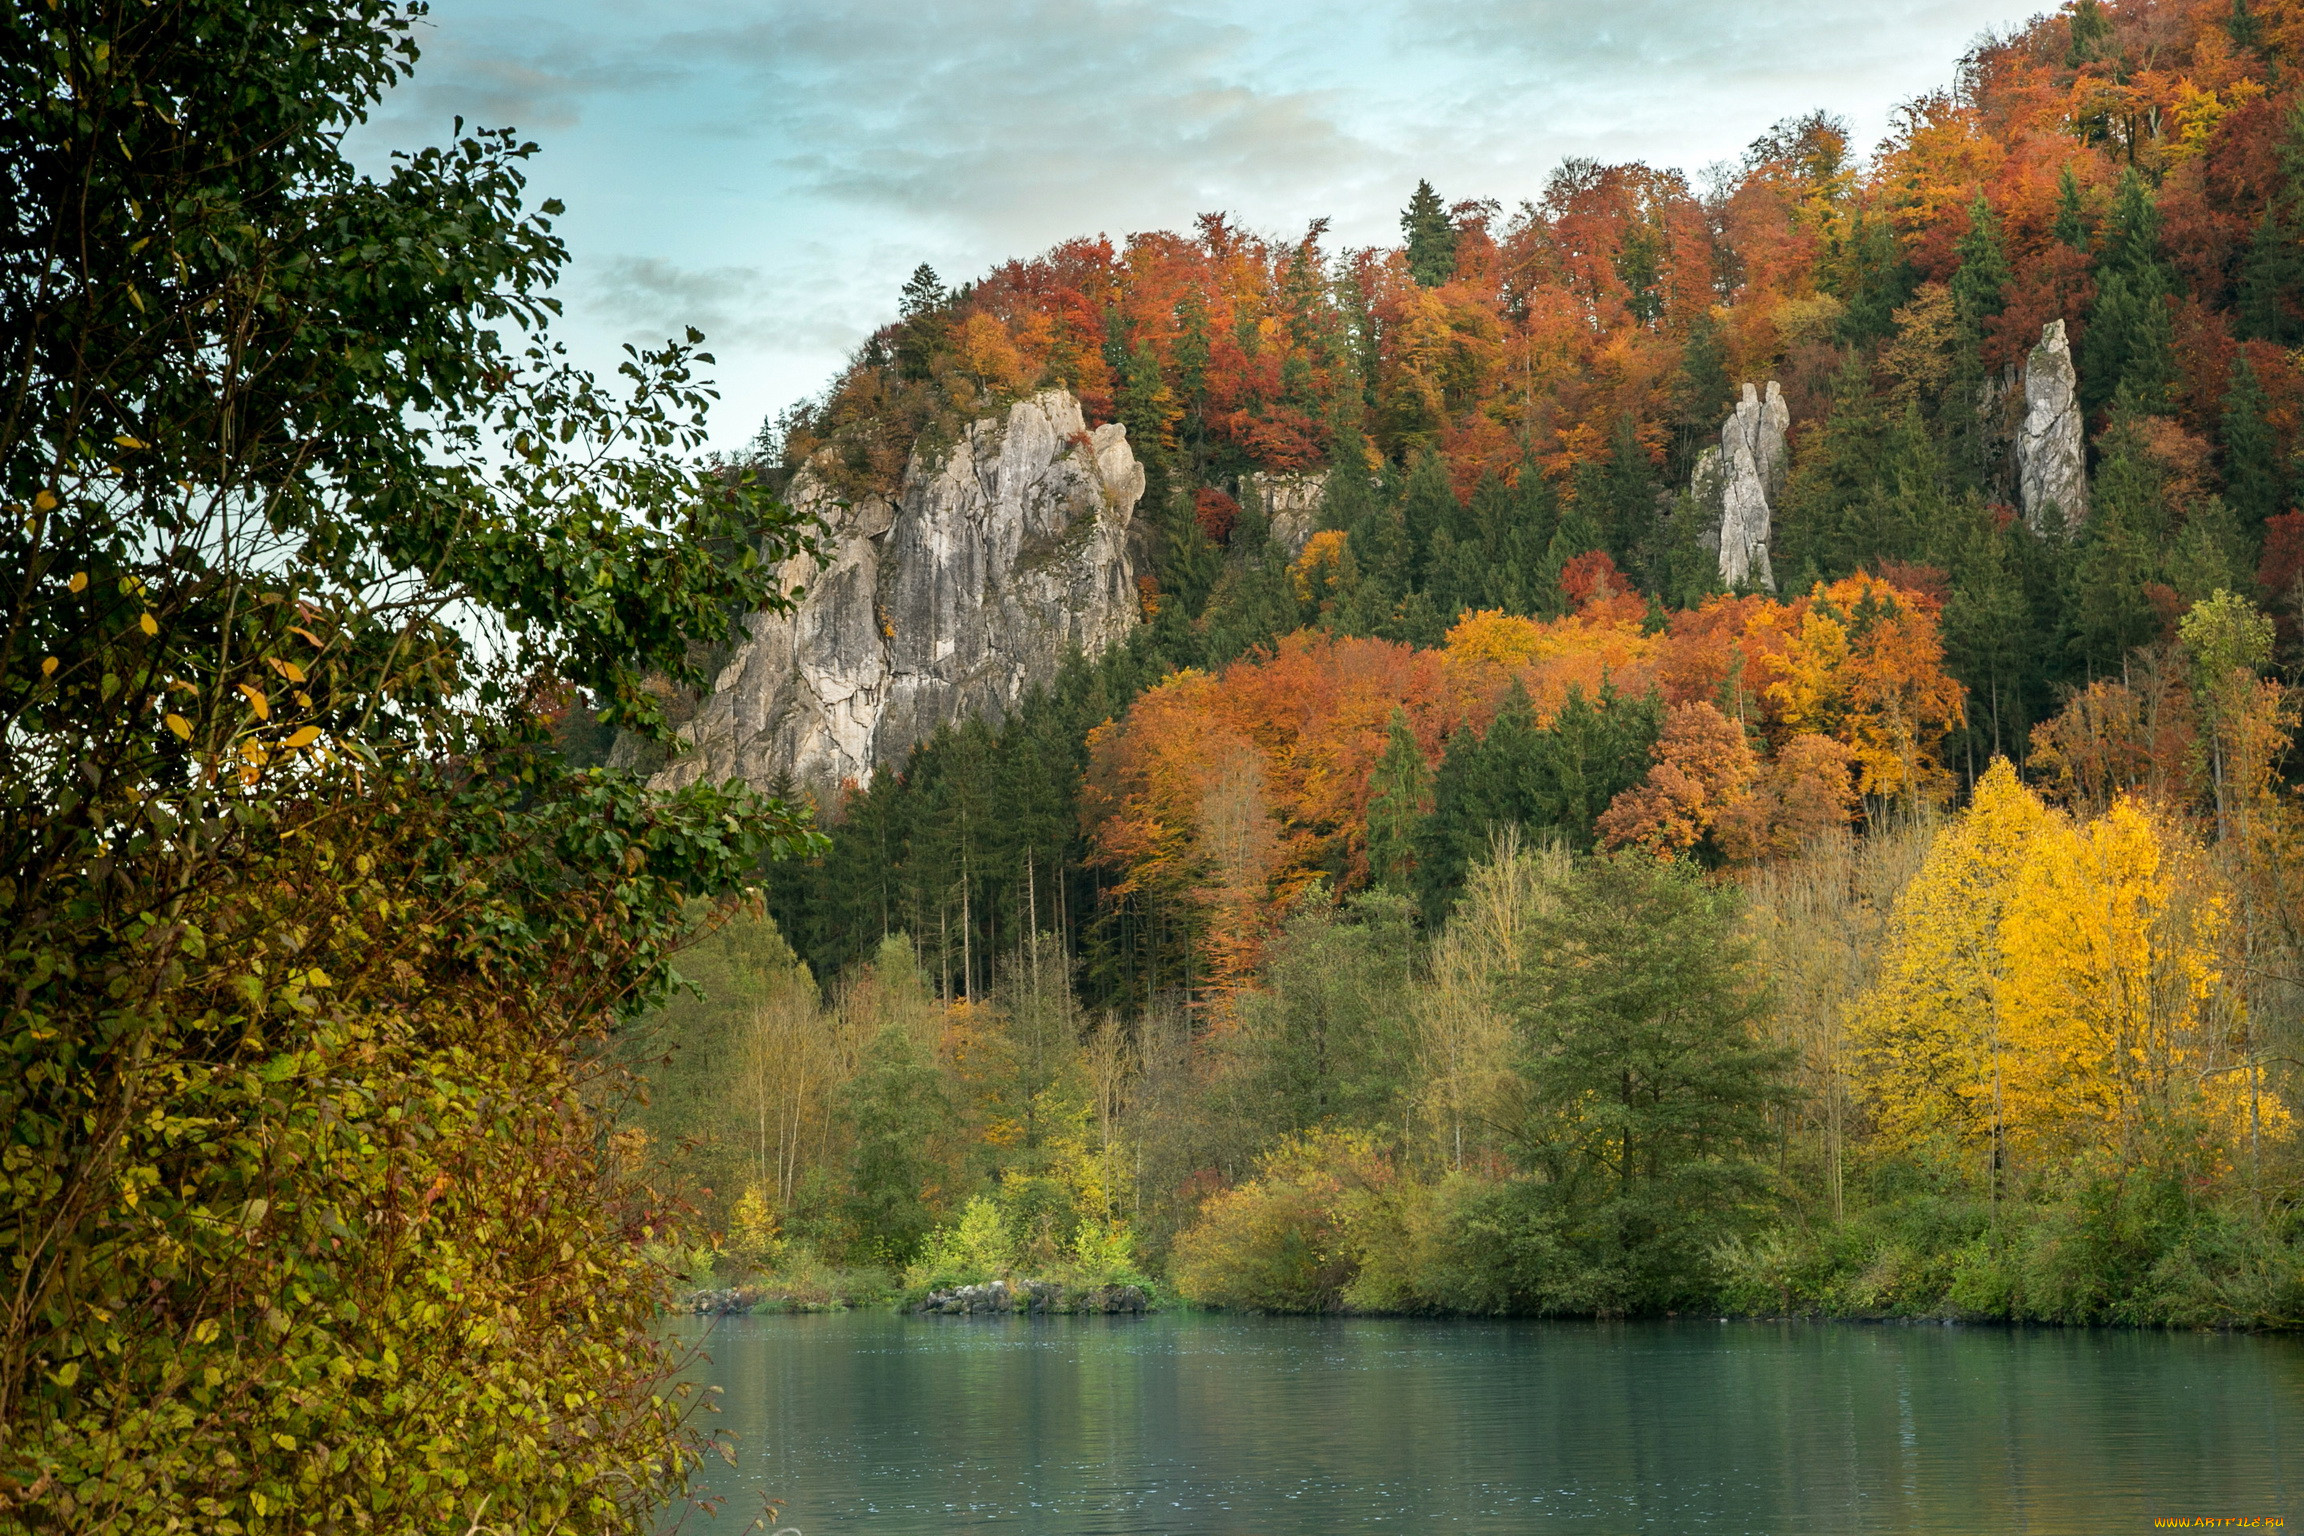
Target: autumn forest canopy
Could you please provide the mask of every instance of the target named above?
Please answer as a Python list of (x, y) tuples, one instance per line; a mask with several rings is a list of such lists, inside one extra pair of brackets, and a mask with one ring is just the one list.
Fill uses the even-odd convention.
[[(741, 986), (774, 994), (805, 1069), (733, 1005), (676, 1004), (669, 1027), (751, 1067), (652, 1116), (656, 1143), (718, 1124), (697, 1176), (746, 1215), (725, 1271), (875, 1266), (896, 1277), (1116, 1271), (1115, 1244), (1194, 1299), (1254, 1307), (1627, 1313), (1695, 1306), (2154, 1322), (2275, 1322), (2292, 1316), (2298, 833), (2292, 669), (2303, 597), (2304, 11), (2260, 0), (2079, 4), (1980, 43), (1868, 156), (1827, 113), (1790, 117), (1699, 187), (1675, 170), (1570, 161), (1514, 207), (1414, 188), (1394, 248), (1334, 250), (1323, 222), (1281, 238), (1213, 213), (1188, 232), (1078, 239), (954, 287), (923, 266), (839, 379), (761, 433), (763, 475), (810, 474), (848, 499), (896, 495), (908, 463), (1014, 398), (1062, 387), (1127, 435), (1144, 468), (1138, 629), (994, 720), (965, 721), (820, 806), (829, 847), (774, 871)], [(1763, 565), (1727, 581), (1710, 461), (1747, 385), (1789, 415)], [(2057, 322), (2071, 353), (2074, 483), (2043, 513), (2020, 442)]]

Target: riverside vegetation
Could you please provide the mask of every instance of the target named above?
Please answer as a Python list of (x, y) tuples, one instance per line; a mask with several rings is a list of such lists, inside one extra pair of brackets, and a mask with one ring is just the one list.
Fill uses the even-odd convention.
[[(2292, 751), (2304, 514), (2295, 510), (2304, 331), (2303, 13), (2286, 4), (2077, 3), (1975, 47), (1953, 89), (1914, 101), (1868, 162), (1826, 115), (1787, 120), (1705, 189), (1651, 167), (1570, 163), (1515, 213), (1417, 188), (1396, 250), (1327, 251), (1324, 226), (1276, 240), (1212, 214), (1192, 233), (1077, 240), (951, 291), (927, 268), (833, 386), (762, 433), (763, 474), (809, 470), (857, 497), (893, 495), (909, 453), (1029, 390), (1060, 387), (1130, 430), (1153, 532), (1140, 628), (992, 722), (963, 722), (821, 806), (829, 848), (766, 873), (768, 912), (722, 929), (701, 988), (659, 1018), (657, 1098), (635, 1122), (658, 1169), (685, 1172), (728, 1236), (702, 1262), (803, 1299), (1128, 1263), (1194, 1302), (1265, 1309), (1629, 1315), (1705, 1310), (2281, 1327), (2298, 1319), (2298, 805)], [(1744, 380), (1776, 378), (1794, 426), (1770, 544), (1777, 587), (1720, 592), (1694, 469)], [(2084, 516), (2018, 515), (2019, 364), (2051, 320), (2074, 339), (2089, 477)], [(1314, 526), (1282, 533), (1310, 487)]]

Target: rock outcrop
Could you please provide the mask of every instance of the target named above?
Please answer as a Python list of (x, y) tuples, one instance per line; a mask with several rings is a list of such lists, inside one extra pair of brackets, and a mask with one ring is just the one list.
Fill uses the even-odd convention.
[(1731, 590), (1757, 585), (1773, 592), (1775, 586), (1769, 554), (1773, 502), (1781, 496), (1788, 466), (1789, 411), (1776, 381), (1768, 381), (1764, 399), (1754, 384), (1743, 384), (1740, 401), (1723, 426), (1720, 448), (1706, 450), (1695, 467), (1692, 489), (1699, 503), (1716, 515), (1718, 567), (1721, 582)]
[(825, 518), (827, 565), (797, 558), (781, 572), (787, 590), (805, 589), (790, 615), (759, 615), (682, 733), (693, 745), (655, 776), (660, 787), (733, 777), (766, 787), (786, 776), (825, 803), (845, 780), (861, 785), (949, 721), (975, 714), (998, 720), (1028, 687), (1051, 678), (1071, 651), (1096, 652), (1140, 622), (1129, 531), (1145, 477), (1118, 423), (1087, 430), (1078, 400), (1051, 389), (973, 424), (944, 452), (915, 451), (896, 498), (841, 503), (813, 467), (801, 470), (787, 495), (794, 506)]
[(1242, 498), (1260, 497), (1268, 520), (1271, 541), (1292, 560), (1300, 555), (1318, 524), (1327, 477), (1325, 470), (1290, 473), (1253, 472), (1242, 478)]
[(1150, 1297), (1137, 1285), (1117, 1284), (1073, 1290), (1053, 1281), (1033, 1279), (1011, 1282), (998, 1280), (932, 1292), (906, 1310), (933, 1315), (961, 1316), (1013, 1313), (1069, 1313), (1142, 1314), (1150, 1309)]
[(2063, 319), (2045, 325), (2040, 343), (2030, 352), (2023, 370), (2024, 412), (2014, 445), (2022, 511), (2029, 527), (2042, 532), (2059, 516), (2064, 529), (2075, 527), (2086, 517), (2085, 432), (2077, 391), (2077, 379)]

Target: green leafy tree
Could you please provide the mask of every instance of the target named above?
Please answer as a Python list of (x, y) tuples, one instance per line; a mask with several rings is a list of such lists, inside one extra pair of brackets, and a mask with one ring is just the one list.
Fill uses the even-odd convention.
[(940, 1214), (929, 1200), (929, 1186), (942, 1166), (931, 1150), (935, 1139), (948, 1129), (953, 1113), (934, 1062), (899, 1024), (885, 1025), (868, 1044), (857, 1076), (842, 1088), (839, 1104), (853, 1140), (849, 1161), (846, 1215), (851, 1227), (851, 1257), (895, 1267), (912, 1261)]
[(1287, 922), (1264, 967), (1261, 988), (1243, 998), (1240, 1031), (1232, 1056), (1240, 1118), (1268, 1139), (1328, 1125), (1370, 1129), (1398, 1125), (1401, 1089), (1411, 1080), (1410, 995), (1415, 938), (1412, 904), (1396, 892), (1376, 891), (1358, 894), (1341, 913), (1322, 905), (1301, 910)]
[(1526, 1176), (1494, 1197), (1503, 1229), (1495, 1257), (1524, 1301), (1538, 1310), (1609, 1315), (1661, 1311), (1702, 1301), (1715, 1287), (1712, 1253), (1721, 1240), (1746, 1227), (1770, 1186), (1758, 1155), (1770, 1141), (1772, 1111), (1790, 1099), (1786, 1078), (1793, 1052), (1767, 1046), (1757, 1034), (1765, 1003), (1738, 928), (1735, 897), (1684, 863), (1627, 853), (1579, 864), (1550, 905), (1534, 913), (1521, 969), (1502, 990), (1517, 1038), (1523, 1117), (1510, 1129), (1514, 1155)]
[(620, 395), (568, 364), (551, 341), (559, 205), (524, 206), (528, 145), (506, 130), (402, 155), (374, 178), (344, 160), (342, 138), (415, 63), (416, 11), (377, 1), (219, 0), (131, 10), (67, 0), (0, 18), (0, 304), (10, 342), (0, 440), (0, 850), (7, 989), (0, 997), (0, 1114), (11, 1130), (0, 1208), (0, 1486), (18, 1529), (453, 1529), (645, 1531), (691, 1462), (656, 1318), (669, 1276), (639, 1246), (654, 1203), (616, 1142), (606, 1037), (660, 998), (698, 902), (727, 896), (767, 855), (811, 846), (796, 818), (732, 786), (655, 796), (629, 775), (567, 767), (534, 719), (540, 691), (574, 686), (619, 730), (666, 735), (657, 676), (685, 688), (746, 612), (780, 604), (772, 574), (808, 531), (743, 476), (704, 465), (699, 337), (629, 359)]

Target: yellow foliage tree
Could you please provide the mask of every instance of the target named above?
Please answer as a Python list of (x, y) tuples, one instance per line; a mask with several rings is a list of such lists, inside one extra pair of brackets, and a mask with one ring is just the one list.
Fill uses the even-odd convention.
[(1937, 836), (1921, 869), (1898, 899), (1891, 919), (1888, 955), (1875, 986), (1859, 1001), (1850, 1024), (1866, 1100), (1884, 1141), (1907, 1148), (1948, 1140), (1961, 1149), (1986, 1149), (1997, 1167), (2004, 1151), (2002, 1106), (2005, 1046), (1998, 1010), (2003, 963), (1999, 931), (2009, 894), (2051, 814), (2004, 760), (1995, 761), (1978, 783), (1969, 810)]
[(2281, 1103), (2256, 1091), (2247, 1060), (2234, 1046), (2243, 1036), (2244, 1004), (2229, 983), (2221, 958), (2233, 926), (2229, 902), (2194, 840), (2135, 799), (2124, 798), (2085, 827), (2052, 817), (2019, 872), (2001, 926), (2003, 969), (1999, 1009), (2008, 1037), (2022, 1047), (2009, 1054), (2006, 1076), (2007, 1123), (2024, 1151), (2066, 1153), (2097, 1144), (2134, 1157), (2155, 1125), (2194, 1122), (2228, 1148), (2250, 1134), (2284, 1134), (2289, 1118)]
[(1906, 1148), (1935, 1144), (1986, 1155), (1996, 1185), (2011, 1161), (2033, 1166), (2093, 1150), (2138, 1157), (2155, 1129), (2180, 1126), (2230, 1149), (2244, 1138), (2285, 1136), (2290, 1116), (2237, 1048), (2246, 1014), (2220, 958), (2233, 927), (2227, 899), (2201, 848), (2182, 830), (2130, 797), (2083, 825), (2048, 809), (2002, 761), (1985, 774), (1968, 812), (1940, 833), (1892, 918), (1889, 957), (1851, 1022), (1866, 1097), (1885, 1143)]

